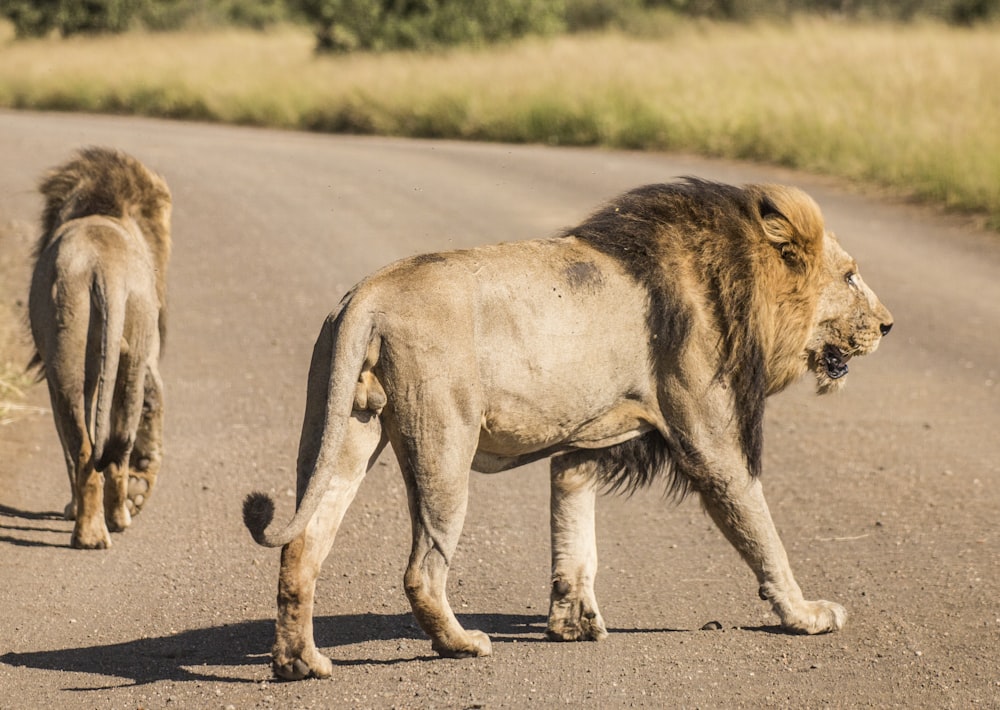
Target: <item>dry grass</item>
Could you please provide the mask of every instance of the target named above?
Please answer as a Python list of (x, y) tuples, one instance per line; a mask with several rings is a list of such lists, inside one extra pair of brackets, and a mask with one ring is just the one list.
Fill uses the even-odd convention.
[(23, 268), (29, 238), (27, 225), (0, 219), (0, 426), (6, 425), (15, 418), (35, 409), (21, 403), (35, 378), (24, 370), (29, 358), (28, 339), (23, 305), (27, 292), (27, 276)]
[(27, 405), (22, 403), (29, 388), (34, 385), (34, 380), (27, 375), (22, 369), (9, 364), (0, 365), (0, 427), (5, 426), (22, 417), (29, 415), (46, 414), (48, 410), (31, 405)]
[(693, 151), (709, 155), (773, 162), (888, 187), (950, 207), (984, 213), (1000, 227), (1000, 27), (967, 30), (934, 25), (854, 25), (812, 21), (781, 26), (678, 25), (665, 39), (641, 40), (610, 34), (531, 40), (490, 50), (460, 50), (428, 55), (400, 54), (315, 57), (310, 34), (294, 28), (263, 34), (233, 31), (0, 44), (0, 106), (122, 112), (319, 130)]

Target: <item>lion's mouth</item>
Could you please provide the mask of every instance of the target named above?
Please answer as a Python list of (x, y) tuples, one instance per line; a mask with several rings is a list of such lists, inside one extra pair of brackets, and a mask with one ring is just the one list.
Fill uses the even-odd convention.
[(831, 344), (824, 345), (822, 356), (822, 364), (827, 376), (834, 380), (839, 379), (847, 374), (849, 369), (847, 362), (851, 356), (845, 354), (837, 347)]

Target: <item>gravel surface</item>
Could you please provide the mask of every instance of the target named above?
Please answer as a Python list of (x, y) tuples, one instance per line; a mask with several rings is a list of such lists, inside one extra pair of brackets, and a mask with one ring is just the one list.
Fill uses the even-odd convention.
[[(163, 368), (167, 396), (166, 457), (157, 491), (132, 527), (101, 553), (68, 549), (72, 524), (60, 518), (69, 490), (51, 415), (22, 409), (0, 429), (0, 708), (200, 708), (847, 707), (1000, 708), (1000, 364), (1000, 238), (922, 209), (859, 196), (828, 180), (769, 168), (671, 155), (313, 135), (123, 118), (0, 112), (0, 295), (15, 305), (27, 297), (27, 258), (40, 206), (34, 183), (41, 172), (88, 143), (120, 146), (166, 176), (175, 200), (169, 331)], [(401, 585), (409, 537), (403, 485), (392, 455), (384, 455), (361, 488), (320, 579), (316, 611), (316, 643), (335, 660), (332, 680), (289, 683), (272, 682), (267, 654), (272, 640), (278, 553), (255, 546), (240, 521), (240, 499), (254, 488), (276, 493), (282, 520), (289, 516), (309, 354), (323, 319), (352, 284), (381, 265), (414, 253), (555, 234), (621, 190), (686, 174), (731, 182), (772, 181), (796, 184), (810, 192), (895, 318), (895, 327), (876, 355), (853, 363), (846, 392), (817, 399), (806, 381), (768, 402), (763, 478), (773, 514), (806, 597), (838, 600), (851, 614), (843, 632), (817, 637), (786, 636), (757, 594), (753, 576), (692, 499), (675, 505), (656, 490), (598, 501), (599, 599), (611, 636), (602, 643), (557, 644), (544, 641), (548, 588), (548, 478), (543, 464), (491, 476), (474, 475), (467, 523), (450, 579), (450, 599), (464, 625), (490, 633), (495, 655), (473, 660), (439, 660), (412, 618)], [(35, 386), (21, 404), (48, 409), (44, 386)]]

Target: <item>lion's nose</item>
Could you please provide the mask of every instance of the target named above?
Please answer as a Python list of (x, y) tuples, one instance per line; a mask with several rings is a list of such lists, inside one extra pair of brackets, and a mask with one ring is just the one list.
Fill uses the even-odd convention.
[(888, 334), (892, 328), (893, 323), (884, 323), (880, 324), (880, 330), (882, 337)]

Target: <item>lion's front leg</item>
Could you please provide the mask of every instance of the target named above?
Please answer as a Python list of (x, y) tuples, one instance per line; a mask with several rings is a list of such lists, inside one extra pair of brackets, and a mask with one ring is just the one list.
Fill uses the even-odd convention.
[(592, 460), (576, 455), (554, 458), (551, 463), (551, 515), (552, 581), (547, 635), (550, 639), (564, 641), (589, 640), (598, 641), (608, 636), (594, 593), (594, 584), (598, 563), (597, 558), (594, 515), (596, 494)]
[(75, 521), (74, 528), (71, 538), (71, 547), (79, 549), (106, 549), (112, 545), (104, 514), (104, 475), (95, 469), (90, 440), (88, 436), (82, 412), (58, 394), (60, 385), (51, 379), (49, 383), (52, 403), (57, 429), (62, 443), (71, 485), (71, 501), (66, 507), (66, 517)]
[(782, 627), (795, 633), (816, 634), (838, 630), (843, 627), (847, 616), (846, 610), (838, 604), (824, 600), (806, 601), (792, 573), (785, 550), (776, 530), (763, 494), (761, 482), (744, 473), (729, 480), (714, 478), (707, 482), (699, 482), (697, 486), (707, 511), (754, 572), (760, 585), (760, 597), (770, 602), (781, 620)]

